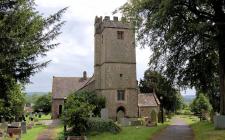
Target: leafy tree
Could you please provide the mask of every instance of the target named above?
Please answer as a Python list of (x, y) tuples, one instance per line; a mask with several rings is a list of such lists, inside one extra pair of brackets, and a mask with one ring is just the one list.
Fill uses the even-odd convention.
[(29, 82), (29, 78), (37, 72), (46, 66), (50, 61), (44, 62), (37, 61), (37, 59), (46, 55), (46, 52), (58, 45), (50, 42), (60, 34), (60, 28), (65, 23), (61, 21), (62, 14), (65, 12), (66, 8), (65, 8), (50, 16), (46, 18), (35, 9), (35, 5), (34, 0), (1, 0), (0, 5), (0, 69), (0, 86), (1, 84), (0, 93), (0, 99), (5, 99), (4, 106), (7, 106), (8, 102), (8, 95), (11, 89), (19, 82), (23, 85)]
[(212, 107), (207, 97), (203, 95), (205, 94), (201, 93), (199, 94), (198, 94), (196, 98), (195, 98), (190, 106), (192, 112), (196, 115), (202, 114), (203, 115), (202, 113), (204, 112), (208, 112), (209, 113), (211, 111)]
[(86, 132), (88, 119), (90, 112), (92, 112), (94, 110), (95, 106), (90, 104), (87, 102), (86, 102), (84, 97), (76, 96), (76, 94), (73, 94), (68, 97), (65, 105), (65, 109), (63, 113), (63, 119), (62, 117), (64, 124), (65, 124), (72, 128), (72, 131), (76, 133), (77, 135), (81, 135), (82, 133)]
[(166, 110), (171, 111), (175, 111), (181, 109), (183, 104), (183, 100), (181, 95), (178, 91), (169, 80), (158, 72), (154, 71), (152, 71), (149, 69), (145, 71), (144, 75), (144, 79), (141, 79), (139, 85), (140, 91), (143, 93), (150, 93), (154, 91), (156, 94), (158, 98), (163, 97), (163, 100), (159, 102), (161, 102)]
[[(210, 94), (210, 97), (215, 98), (217, 93), (211, 93), (210, 89), (216, 89), (218, 84), (220, 91), (220, 111), (221, 115), (225, 115), (225, 40), (224, 42), (225, 34), (225, 0), (155, 0), (131, 0), (122, 7), (120, 9), (126, 17), (132, 21), (138, 34), (138, 39), (143, 46), (146, 45), (150, 46), (153, 53), (150, 60), (150, 64), (151, 68), (160, 70), (167, 75), (169, 79), (181, 86), (188, 87), (195, 87), (199, 90), (206, 91), (204, 92)], [(216, 81), (221, 81), (218, 83), (214, 82)]]
[(92, 111), (94, 116), (100, 116), (101, 109), (105, 107), (105, 102), (106, 104), (105, 98), (102, 96), (97, 96), (96, 93), (92, 92), (84, 91), (75, 93), (76, 95), (80, 97), (86, 99), (84, 100), (90, 104), (95, 106), (94, 110)]
[(5, 100), (1, 99), (0, 100), (0, 116), (4, 118), (8, 121), (12, 121), (19, 118), (20, 117), (22, 117), (25, 101), (25, 94), (21, 92), (21, 86), (18, 84), (14, 84), (14, 85), (7, 94), (8, 98), (7, 104), (6, 105)]
[(76, 92), (67, 97), (66, 103), (64, 108), (63, 117), (62, 117), (64, 124), (65, 124), (72, 128), (72, 132), (74, 132), (77, 134), (75, 135), (80, 135), (88, 130), (88, 119), (90, 116), (92, 112), (94, 116), (99, 116), (100, 112), (101, 109), (105, 107), (105, 100), (103, 97), (99, 96), (92, 92), (82, 91), (80, 92)]
[(43, 95), (39, 97), (38, 98), (35, 102), (34, 107), (33, 105), (34, 111), (39, 112), (49, 113), (51, 110), (51, 93), (47, 94), (49, 95)]

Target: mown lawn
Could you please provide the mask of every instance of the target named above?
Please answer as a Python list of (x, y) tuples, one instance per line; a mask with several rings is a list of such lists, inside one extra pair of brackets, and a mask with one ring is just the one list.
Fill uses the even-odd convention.
[(136, 126), (123, 127), (121, 132), (117, 134), (108, 133), (104, 133), (96, 135), (88, 136), (88, 139), (93, 140), (148, 140), (155, 134), (167, 126), (168, 126), (168, 123), (164, 123), (166, 124), (160, 124), (156, 127), (150, 127), (140, 126), (136, 127)]
[(178, 116), (184, 119), (192, 128), (194, 132), (195, 136), (195, 140), (225, 140), (225, 130), (216, 130), (213, 125), (213, 124), (207, 121), (199, 121), (199, 119), (197, 117), (188, 115), (181, 115), (183, 116)]
[(35, 126), (31, 129), (27, 131), (27, 133), (22, 135), (21, 139), (24, 140), (36, 140), (38, 136), (38, 134), (42, 132), (42, 130), (43, 132), (45, 128), (48, 128), (46, 126), (42, 125), (37, 125)]

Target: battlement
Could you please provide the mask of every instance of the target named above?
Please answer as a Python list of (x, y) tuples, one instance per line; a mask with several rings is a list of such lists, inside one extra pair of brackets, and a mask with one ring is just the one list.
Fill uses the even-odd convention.
[(102, 16), (98, 17), (97, 15), (95, 18), (95, 34), (100, 34), (104, 29), (105, 28), (111, 28), (126, 29), (131, 29), (131, 25), (123, 16), (119, 21), (119, 18), (114, 16), (112, 20), (111, 21), (110, 16), (105, 16), (103, 19)]
[(112, 20), (111, 21), (110, 16), (105, 16), (103, 20), (102, 16), (98, 17), (97, 15), (95, 18), (95, 25), (97, 23), (101, 23), (105, 21), (118, 22), (124, 22), (122, 23), (127, 22), (125, 18), (123, 16), (120, 21), (119, 18), (115, 16), (114, 16)]

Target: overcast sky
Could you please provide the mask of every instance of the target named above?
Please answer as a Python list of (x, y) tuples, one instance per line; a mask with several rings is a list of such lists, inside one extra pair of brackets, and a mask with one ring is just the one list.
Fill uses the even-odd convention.
[[(112, 16), (112, 12), (117, 8), (124, 4), (127, 0), (62, 0), (36, 0), (37, 8), (44, 16), (46, 16), (59, 10), (65, 7), (69, 7), (63, 18), (66, 22), (62, 29), (62, 34), (58, 37), (57, 42), (61, 43), (58, 47), (48, 52), (46, 59), (52, 61), (47, 67), (30, 79), (32, 83), (26, 86), (26, 92), (46, 92), (51, 91), (52, 85), (52, 76), (82, 76), (82, 73), (85, 69), (90, 77), (93, 73), (94, 69), (93, 65), (94, 61), (94, 22), (95, 16)], [(150, 54), (149, 48), (144, 49), (136, 48), (137, 58), (137, 79), (141, 78), (147, 66)]]
[[(65, 7), (69, 7), (63, 18), (66, 22), (62, 29), (62, 34), (56, 39), (60, 44), (59, 46), (47, 53), (45, 60), (52, 60), (52, 62), (44, 69), (40, 72), (34, 75), (31, 79), (32, 84), (26, 85), (26, 92), (46, 92), (51, 91), (52, 85), (52, 80), (53, 76), (64, 76), (69, 77), (73, 76), (77, 77), (82, 76), (82, 72), (86, 69), (88, 76), (92, 76), (94, 69), (93, 65), (94, 61), (94, 22), (95, 16), (112, 16), (112, 12), (117, 8), (124, 4), (127, 0), (35, 0), (37, 5), (37, 10), (45, 16), (52, 14)], [(147, 69), (149, 58), (151, 54), (149, 48), (141, 49), (138, 47), (136, 48), (137, 78), (138, 80), (143, 77), (143, 72)]]

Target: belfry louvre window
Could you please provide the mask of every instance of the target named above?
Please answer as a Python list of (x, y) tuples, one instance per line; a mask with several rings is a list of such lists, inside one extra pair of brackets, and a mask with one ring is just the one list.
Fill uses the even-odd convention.
[(125, 100), (125, 91), (123, 90), (117, 90), (117, 100), (120, 101)]
[(117, 31), (117, 39), (123, 40), (124, 38), (124, 32), (122, 31)]

